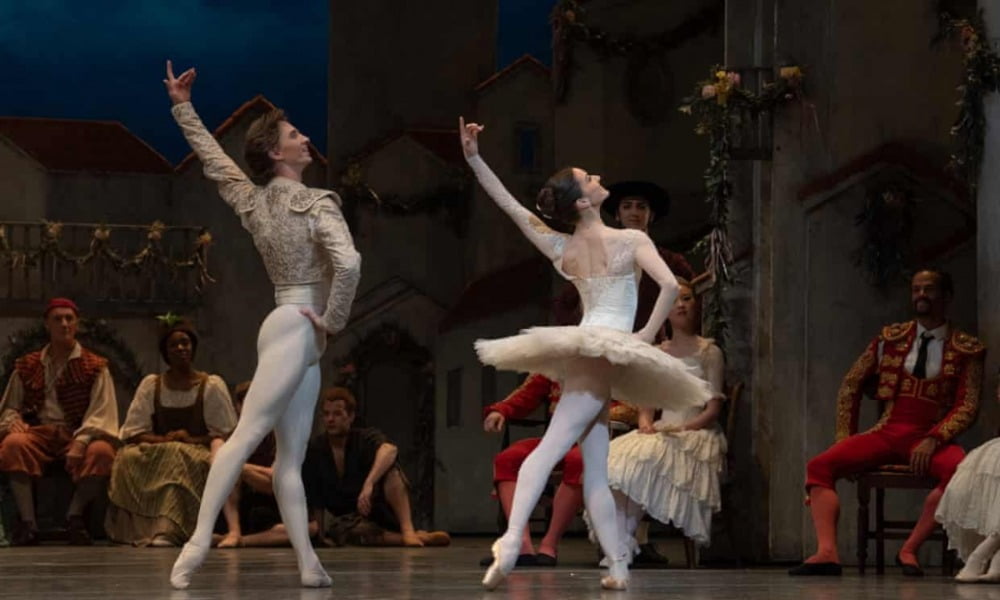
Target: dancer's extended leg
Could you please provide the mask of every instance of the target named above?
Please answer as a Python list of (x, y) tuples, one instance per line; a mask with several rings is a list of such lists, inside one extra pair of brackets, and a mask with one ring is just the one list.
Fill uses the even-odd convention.
[(316, 333), (310, 321), (300, 313), (296, 305), (283, 305), (275, 309), (262, 324), (258, 339), (258, 364), (237, 426), (229, 440), (219, 449), (211, 466), (203, 494), (196, 529), (176, 560), (171, 575), (171, 584), (181, 590), (189, 585), (191, 576), (204, 560), (211, 544), (211, 536), (218, 514), (240, 475), (243, 464), (267, 433), (273, 430), (288, 406), (293, 395), (301, 384), (307, 369), (318, 360)]
[(302, 585), (308, 587), (325, 587), (331, 585), (331, 580), (323, 568), (312, 546), (308, 526), (308, 517), (301, 471), (312, 426), (320, 385), (320, 366), (315, 363), (308, 368), (285, 413), (279, 420), (275, 430), (276, 448), (273, 486), (277, 503), (289, 538), (297, 556)]
[(517, 558), (522, 535), (532, 511), (545, 487), (549, 475), (554, 467), (565, 455), (576, 441), (591, 425), (604, 408), (607, 401), (609, 364), (602, 359), (579, 359), (571, 376), (566, 378), (561, 399), (554, 412), (550, 424), (538, 446), (524, 462), (519, 473), (506, 533), (493, 546), (494, 561), (483, 580), (483, 585), (489, 589), (494, 589), (513, 568)]
[(584, 503), (590, 516), (591, 525), (605, 554), (609, 559), (609, 576), (602, 579), (602, 587), (610, 589), (626, 589), (628, 581), (628, 563), (629, 553), (627, 545), (621, 542), (625, 539), (621, 529), (628, 525), (624, 522), (620, 525), (616, 516), (615, 501), (609, 486), (607, 467), (609, 444), (609, 437), (605, 419), (599, 416), (594, 421), (579, 443), (584, 462), (584, 479), (583, 483)]

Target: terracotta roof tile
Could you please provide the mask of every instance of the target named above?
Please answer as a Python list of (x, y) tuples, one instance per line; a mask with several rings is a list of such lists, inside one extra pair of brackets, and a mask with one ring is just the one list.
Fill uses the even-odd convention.
[(537, 59), (526, 53), (506, 67), (497, 72), (482, 82), (475, 86), (474, 91), (479, 92), (491, 86), (500, 80), (520, 69), (525, 67), (534, 69), (538, 71), (546, 77), (550, 76), (551, 70)]
[(164, 174), (172, 172), (172, 166), (164, 157), (119, 122), (23, 117), (0, 117), (0, 133), (45, 168), (56, 171), (67, 171)]
[(360, 161), (377, 153), (394, 142), (402, 138), (409, 138), (429, 151), (445, 163), (456, 165), (464, 165), (465, 163), (458, 140), (458, 129), (443, 129), (426, 127), (397, 130), (367, 145), (360, 151), (352, 157), (352, 161)]

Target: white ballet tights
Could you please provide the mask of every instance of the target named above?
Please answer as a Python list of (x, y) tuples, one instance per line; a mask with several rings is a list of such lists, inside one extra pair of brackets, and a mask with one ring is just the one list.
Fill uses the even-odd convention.
[(995, 581), (1000, 580), (1000, 540), (1000, 534), (992, 534), (984, 539), (973, 551), (968, 557), (962, 570), (956, 575), (956, 580), (963, 582), (982, 581)]
[(296, 554), (303, 587), (329, 586), (331, 582), (312, 546), (308, 531), (308, 516), (301, 474), (301, 467), (311, 431), (320, 385), (319, 361), (325, 341), (320, 338), (309, 319), (300, 313), (300, 306), (287, 304), (278, 307), (270, 313), (261, 326), (258, 338), (258, 364), (236, 428), (227, 442), (219, 449), (211, 466), (201, 502), (196, 529), (175, 563), (171, 577), (172, 586), (181, 589), (186, 588), (194, 571), (202, 564), (211, 545), (211, 535), (219, 512), (234, 486), (248, 457), (271, 430), (275, 431), (276, 447), (273, 487), (281, 516)]
[[(607, 401), (607, 392), (602, 393), (602, 384), (593, 381), (605, 373), (598, 364), (597, 368), (577, 379), (568, 376), (563, 386), (563, 393), (541, 442), (523, 463), (519, 472), (507, 530), (500, 540), (504, 571), (509, 571), (516, 559), (522, 534), (552, 470), (578, 439), (584, 464), (583, 499), (599, 542), (606, 555), (619, 560), (624, 560), (615, 513), (615, 504), (608, 485), (607, 464), (609, 441), (608, 432), (603, 416)], [(585, 368), (591, 361), (582, 361), (581, 368)]]
[(616, 490), (612, 494), (615, 502), (617, 524), (619, 528), (620, 541), (630, 563), (632, 557), (638, 549), (637, 543), (632, 543), (635, 532), (644, 513), (642, 507), (620, 491)]

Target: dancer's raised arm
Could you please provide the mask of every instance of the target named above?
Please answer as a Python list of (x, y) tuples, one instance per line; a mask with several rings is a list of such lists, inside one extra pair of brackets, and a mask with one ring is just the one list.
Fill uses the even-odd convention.
[(647, 343), (652, 343), (667, 317), (679, 291), (677, 280), (664, 261), (655, 246), (646, 234), (635, 231), (630, 233), (638, 238), (635, 256), (636, 263), (660, 286), (660, 291), (647, 323), (635, 334)]
[(544, 254), (552, 261), (558, 256), (568, 236), (559, 233), (551, 229), (536, 215), (524, 207), (516, 198), (511, 195), (498, 178), (479, 155), (478, 144), (478, 135), (485, 127), (474, 123), (465, 124), (463, 116), (459, 118), (459, 126), (462, 149), (467, 161), (483, 188), (495, 202), (514, 222), (526, 237)]
[(251, 200), (250, 193), (255, 187), (251, 180), (225, 152), (214, 137), (204, 125), (191, 104), (191, 90), (196, 77), (195, 68), (190, 68), (177, 77), (173, 74), (172, 63), (168, 60), (166, 64), (166, 78), (164, 82), (168, 94), (173, 104), (171, 111), (189, 144), (202, 162), (206, 177), (216, 182), (222, 199), (238, 212), (244, 212), (252, 207), (243, 205)]

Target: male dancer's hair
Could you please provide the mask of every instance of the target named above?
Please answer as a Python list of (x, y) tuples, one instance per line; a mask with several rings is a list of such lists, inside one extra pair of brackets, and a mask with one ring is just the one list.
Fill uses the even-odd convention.
[(286, 113), (280, 109), (275, 109), (265, 113), (252, 122), (247, 131), (244, 146), (244, 156), (250, 170), (252, 179), (259, 184), (267, 183), (274, 175), (274, 161), (269, 155), (270, 151), (276, 148), (280, 139), (280, 122), (288, 120)]

